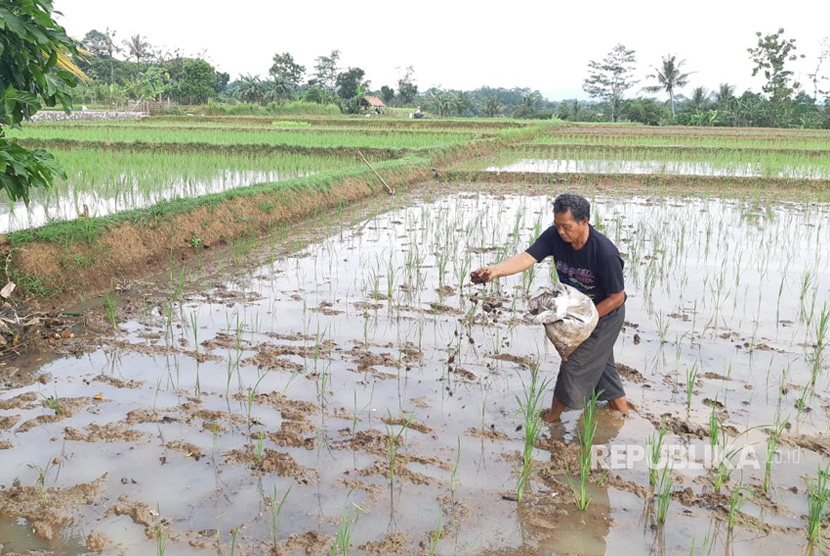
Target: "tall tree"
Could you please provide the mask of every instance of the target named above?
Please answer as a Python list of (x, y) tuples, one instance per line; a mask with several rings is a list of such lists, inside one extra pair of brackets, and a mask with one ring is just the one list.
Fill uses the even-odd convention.
[(648, 75), (647, 78), (658, 80), (658, 85), (644, 87), (643, 90), (654, 93), (664, 91), (669, 94), (672, 116), (676, 115), (675, 109), (674, 94), (676, 89), (684, 87), (688, 84), (690, 73), (682, 73), (681, 67), (685, 62), (685, 60), (676, 61), (676, 56), (669, 54), (662, 58), (662, 63), (660, 68), (654, 67), (654, 73)]
[(489, 116), (489, 117), (493, 117), (500, 113), (504, 108), (499, 99), (496, 95), (492, 95), (487, 98), (483, 107), (483, 112)]
[(395, 92), (393, 88), (383, 85), (380, 90), (382, 101), (387, 105), (391, 105), (395, 96)]
[(711, 101), (709, 91), (704, 87), (698, 87), (692, 90), (692, 95), (688, 100), (689, 105), (693, 110), (702, 112), (709, 109)]
[(178, 92), (181, 102), (191, 104), (203, 104), (215, 95), (216, 73), (214, 68), (207, 61), (200, 59), (192, 59), (184, 62), (183, 69), (183, 74), (178, 87)]
[(793, 53), (796, 49), (795, 39), (783, 39), (784, 28), (779, 28), (778, 32), (766, 35), (756, 32), (758, 38), (756, 47), (747, 49), (751, 60), (755, 65), (752, 72), (752, 76), (756, 76), (760, 71), (767, 82), (762, 86), (762, 90), (769, 95), (774, 124), (779, 125), (783, 122), (785, 104), (800, 86), (798, 82), (793, 80), (793, 72), (786, 67), (787, 62), (795, 61), (799, 56)]
[(828, 91), (821, 90), (819, 87), (821, 82), (828, 78), (821, 73), (822, 66), (827, 59), (830, 58), (830, 37), (826, 37), (821, 40), (819, 53), (814, 71), (808, 75), (813, 85), (814, 91), (813, 100), (818, 101), (819, 94), (828, 94)]
[(34, 187), (50, 188), (55, 176), (63, 176), (63, 172), (51, 154), (41, 149), (28, 150), (5, 139), (5, 127), (20, 128), (22, 122), (30, 117), (44, 105), (52, 107), (59, 104), (68, 113), (72, 105), (71, 90), (84, 75), (71, 60), (72, 56), (80, 56), (76, 44), (52, 18), (53, 9), (51, 0), (28, 0), (13, 2), (3, 2), (0, 6), (0, 105), (0, 186), (11, 200), (21, 199), (28, 203), (30, 189)]
[(617, 121), (619, 103), (626, 91), (635, 85), (638, 81), (632, 78), (636, 60), (635, 51), (627, 49), (623, 44), (617, 44), (601, 62), (589, 61), (589, 76), (583, 81), (583, 88), (591, 97), (600, 99), (609, 103), (611, 112), (611, 121)]
[(129, 56), (134, 58), (139, 65), (143, 60), (150, 56), (152, 52), (152, 46), (139, 34), (137, 34), (124, 41), (124, 43), (128, 50)]
[(717, 106), (718, 110), (724, 111), (728, 109), (735, 99), (735, 86), (728, 83), (721, 83), (717, 91), (714, 92), (714, 99)]
[(245, 75), (240, 77), (238, 85), (236, 89), (235, 94), (238, 98), (244, 102), (261, 104), (265, 98), (266, 89), (261, 80), (258, 76)]
[(338, 96), (342, 99), (347, 100), (357, 97), (360, 89), (364, 90), (368, 87), (368, 83), (363, 80), (365, 73), (361, 68), (348, 68), (347, 70), (338, 74), (336, 78), (336, 85)]
[(399, 79), (398, 84), (398, 93), (401, 100), (401, 104), (405, 106), (413, 103), (418, 93), (418, 87), (415, 83), (414, 74), (414, 67), (411, 65), (405, 68), (404, 76)]
[(334, 94), (336, 87), (336, 83), (338, 72), (338, 66), (340, 55), (340, 50), (333, 50), (329, 56), (321, 56), (316, 58), (314, 78), (317, 86), (327, 93)]
[(85, 36), (82, 43), (85, 49), (97, 57), (102, 60), (107, 59), (109, 67), (109, 76), (108, 83), (113, 84), (115, 80), (114, 75), (114, 55), (122, 50), (115, 42), (115, 38), (116, 32), (107, 28), (103, 33), (93, 29), (88, 32)]
[(293, 57), (289, 52), (281, 54), (275, 54), (273, 58), (273, 63), (269, 71), (275, 85), (275, 90), (279, 96), (278, 101), (282, 96), (291, 97), (299, 86), (306, 70), (305, 66), (296, 63)]

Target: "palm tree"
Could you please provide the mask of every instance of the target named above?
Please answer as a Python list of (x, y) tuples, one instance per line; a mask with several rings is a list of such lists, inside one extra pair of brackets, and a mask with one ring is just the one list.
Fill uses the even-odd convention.
[(718, 89), (714, 94), (714, 99), (717, 105), (720, 110), (725, 110), (735, 98), (734, 94), (735, 92), (735, 86), (727, 83), (721, 83)]
[(649, 92), (659, 92), (664, 91), (669, 93), (672, 115), (675, 116), (674, 94), (676, 89), (686, 86), (691, 73), (681, 73), (681, 67), (686, 60), (676, 61), (676, 56), (670, 54), (662, 58), (662, 68), (655, 68), (655, 73), (648, 75), (648, 78), (656, 79), (659, 84), (645, 87), (642, 89)]
[(698, 87), (693, 90), (692, 95), (689, 100), (689, 105), (696, 111), (700, 111), (702, 112), (708, 109), (711, 101), (709, 91), (704, 87)]
[(130, 56), (135, 58), (136, 62), (140, 64), (142, 59), (147, 58), (151, 53), (151, 45), (143, 39), (141, 35), (137, 33), (137, 35), (130, 37), (130, 39), (124, 42), (129, 51)]
[(501, 112), (504, 108), (497, 96), (492, 95), (487, 98), (482, 111), (490, 117), (493, 117)]
[(264, 99), (266, 94), (266, 90), (265, 86), (258, 76), (244, 75), (245, 76), (240, 76), (239, 85), (236, 91), (236, 96), (244, 102), (261, 104)]

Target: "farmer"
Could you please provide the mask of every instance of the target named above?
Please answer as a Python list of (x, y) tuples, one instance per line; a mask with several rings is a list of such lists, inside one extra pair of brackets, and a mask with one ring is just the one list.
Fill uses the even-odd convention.
[(596, 392), (601, 392), (598, 399), (606, 400), (611, 408), (621, 412), (628, 411), (627, 399), (614, 361), (613, 348), (624, 321), (626, 295), (624, 291), (623, 266), (618, 250), (610, 240), (589, 224), (590, 202), (580, 195), (566, 193), (558, 196), (554, 202), (554, 225), (545, 230), (526, 251), (493, 266), (484, 267), (472, 273), (473, 282), (486, 283), (496, 278), (520, 273), (549, 256), (553, 256), (560, 281), (575, 288), (593, 300), (600, 318), (593, 333), (561, 364), (555, 385), (551, 410), (544, 411), (543, 416), (549, 422), (558, 421), (565, 408), (580, 408)]

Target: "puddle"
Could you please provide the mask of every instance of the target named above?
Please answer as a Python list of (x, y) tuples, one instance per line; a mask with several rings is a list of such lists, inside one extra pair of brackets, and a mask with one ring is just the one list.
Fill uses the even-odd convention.
[[(469, 271), (524, 249), (552, 220), (551, 197), (469, 193), (394, 199), (408, 206), (386, 208), (352, 226), (321, 220), (291, 231), (290, 239), (314, 238), (296, 252), (284, 254), (285, 237), (264, 239), (258, 247), (209, 263), (180, 288), (175, 278), (122, 293), (116, 334), (102, 314), (93, 315), (74, 355), (44, 365), (49, 381), (2, 392), (0, 414), (10, 425), (0, 429), (4, 493), (15, 479), (23, 486), (44, 485), (48, 502), (68, 488), (107, 477), (87, 503), (63, 510), (67, 521), (49, 546), (56, 555), (80, 555), (77, 532), (103, 534), (116, 554), (153, 554), (166, 538), (168, 554), (230, 553), (259, 554), (272, 550), (274, 509), (287, 491), (276, 534), (279, 553), (328, 553), (340, 527), (360, 514), (351, 531), (351, 553), (428, 553), (439, 527), (438, 554), (544, 554), (562, 550), (587, 554), (687, 553), (705, 541), (740, 555), (775, 549), (805, 552), (806, 480), (830, 454), (823, 450), (829, 415), (827, 359), (814, 346), (822, 311), (830, 305), (830, 205), (824, 204), (602, 195), (593, 198), (593, 222), (619, 246), (626, 265), (627, 323), (615, 348), (628, 396), (637, 408), (626, 419), (599, 410), (597, 444), (624, 449), (642, 448), (661, 422), (667, 422), (666, 445), (705, 447), (713, 404), (731, 445), (754, 445), (762, 466), (734, 471), (722, 490), (726, 499), (740, 483), (761, 491), (767, 431), (776, 418), (789, 418), (768, 495), (745, 506), (745, 515), (770, 527), (762, 536), (747, 520), (728, 536), (711, 469), (674, 467), (675, 488), (664, 527), (657, 524), (644, 461), (614, 468), (585, 513), (574, 509), (564, 468), (575, 463), (575, 431), (581, 424), (578, 412), (565, 412), (563, 424), (546, 429), (533, 455), (539, 466), (520, 505), (514, 498), (524, 434), (516, 398), (536, 361), (545, 377), (554, 378), (559, 360), (541, 329), (521, 323), (527, 292), (550, 277), (550, 265), (483, 287), (469, 284)], [(3, 550), (28, 550), (30, 540), (15, 532)], [(7, 529), (19, 516), (0, 497), (0, 514)], [(697, 373), (688, 407), (686, 385), (694, 368)]]

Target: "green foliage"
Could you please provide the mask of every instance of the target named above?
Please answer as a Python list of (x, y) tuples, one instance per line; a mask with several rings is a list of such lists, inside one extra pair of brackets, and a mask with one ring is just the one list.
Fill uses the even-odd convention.
[(201, 104), (206, 102), (215, 95), (216, 72), (212, 66), (206, 61), (200, 59), (186, 60), (183, 65), (183, 72), (181, 80), (178, 86), (178, 96), (180, 101), (189, 104)]
[(76, 86), (80, 72), (69, 60), (68, 55), (77, 55), (76, 45), (52, 18), (52, 4), (50, 0), (24, 0), (16, 2), (4, 2), (0, 8), (0, 116), (0, 188), (4, 189), (11, 200), (21, 199), (28, 202), (30, 188), (35, 187), (49, 187), (56, 176), (62, 176), (62, 172), (52, 156), (44, 150), (30, 151), (6, 141), (4, 126), (19, 128), (24, 119), (28, 119), (44, 105), (52, 107), (60, 104), (68, 112), (72, 105), (71, 88)]
[(629, 50), (622, 44), (617, 44), (601, 62), (589, 61), (589, 76), (583, 81), (583, 88), (591, 97), (601, 99), (609, 103), (611, 112), (610, 121), (617, 121), (618, 113), (617, 107), (625, 92), (637, 83), (633, 78), (634, 65), (636, 61), (635, 51)]
[(780, 28), (777, 32), (763, 36), (761, 32), (756, 32), (758, 39), (756, 47), (747, 49), (751, 60), (755, 65), (751, 74), (755, 76), (761, 71), (766, 81), (761, 90), (768, 94), (772, 107), (772, 118), (777, 126), (784, 116), (785, 102), (791, 98), (794, 92), (801, 87), (799, 82), (793, 80), (793, 72), (785, 67), (787, 63), (798, 59), (797, 55), (793, 53), (796, 49), (795, 39), (783, 39), (784, 28)]
[(406, 68), (404, 76), (399, 79), (398, 84), (398, 90), (401, 106), (409, 106), (414, 102), (418, 92), (418, 87), (415, 83), (414, 76), (414, 67), (410, 65)]
[(280, 98), (284, 97), (289, 98), (293, 95), (301, 83), (306, 67), (296, 63), (293, 57), (290, 53), (286, 52), (282, 54), (275, 54), (273, 58), (273, 63), (269, 71), (269, 74), (273, 80), (276, 91)]

